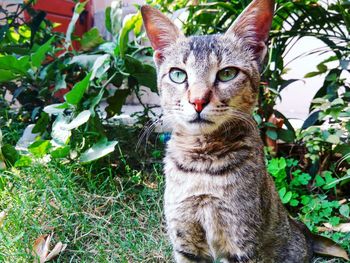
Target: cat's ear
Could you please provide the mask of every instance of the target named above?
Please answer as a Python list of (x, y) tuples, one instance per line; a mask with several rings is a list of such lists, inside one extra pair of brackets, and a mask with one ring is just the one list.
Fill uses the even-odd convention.
[(265, 56), (267, 51), (266, 42), (267, 42), (274, 12), (274, 0), (253, 0), (250, 5), (246, 8), (231, 26), (226, 33), (227, 36), (235, 36), (241, 38), (243, 38), (245, 42), (253, 52), (258, 62), (261, 63)]
[(156, 61), (162, 58), (162, 50), (170, 45), (176, 41), (182, 34), (180, 31), (172, 21), (158, 10), (148, 5), (141, 6), (141, 12), (143, 20), (147, 35), (155, 52), (155, 57)]

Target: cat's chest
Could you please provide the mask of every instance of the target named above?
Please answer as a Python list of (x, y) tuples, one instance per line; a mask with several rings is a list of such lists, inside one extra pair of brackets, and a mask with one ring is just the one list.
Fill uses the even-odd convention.
[(180, 169), (177, 164), (170, 160), (167, 160), (165, 164), (166, 187), (165, 194), (165, 199), (166, 203), (179, 203), (184, 202), (189, 199), (195, 196), (211, 196), (215, 199), (223, 199), (227, 198), (228, 190), (231, 192), (234, 191), (235, 185), (237, 184), (237, 180), (235, 179), (234, 172), (227, 174), (223, 176), (217, 176), (209, 174), (190, 171), (184, 171)]

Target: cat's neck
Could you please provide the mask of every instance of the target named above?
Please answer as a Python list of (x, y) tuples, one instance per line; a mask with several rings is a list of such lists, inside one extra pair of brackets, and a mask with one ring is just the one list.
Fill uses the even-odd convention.
[(232, 126), (230, 127), (224, 127), (212, 133), (208, 134), (193, 134), (180, 129), (176, 129), (173, 131), (171, 139), (168, 145), (168, 147), (174, 150), (180, 151), (184, 153), (194, 153), (199, 154), (203, 153), (207, 154), (209, 153), (214, 154), (218, 152), (222, 152), (231, 151), (237, 150), (244, 145), (249, 141), (255, 141), (260, 139), (257, 127)]

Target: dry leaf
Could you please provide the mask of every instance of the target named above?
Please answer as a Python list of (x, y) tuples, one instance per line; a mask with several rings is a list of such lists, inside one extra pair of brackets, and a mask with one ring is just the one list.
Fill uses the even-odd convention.
[(46, 259), (46, 261), (48, 261), (56, 257), (57, 256), (66, 249), (67, 245), (68, 244), (62, 244), (62, 242), (58, 242), (54, 248), (49, 254)]
[(346, 203), (347, 201), (347, 199), (343, 199), (339, 201), (340, 206), (341, 205)]
[(349, 260), (347, 253), (342, 247), (332, 240), (328, 238), (322, 236), (316, 235), (312, 235), (313, 245), (313, 249), (316, 254), (327, 256), (331, 256), (346, 259), (344, 260)]
[(350, 223), (345, 223), (337, 225), (338, 226), (333, 226), (329, 223), (324, 223), (323, 225), (329, 230), (327, 231), (332, 231), (341, 232), (345, 233), (350, 232)]
[(0, 227), (2, 227), (5, 219), (7, 215), (8, 214), (4, 211), (0, 212)]
[(46, 262), (52, 259), (57, 256), (62, 252), (64, 251), (67, 246), (67, 245), (60, 242), (57, 243), (52, 251), (49, 254), (50, 244), (51, 240), (53, 236), (53, 233), (49, 235), (42, 235), (35, 240), (33, 248), (34, 254), (38, 256), (39, 258), (39, 262), (42, 263)]

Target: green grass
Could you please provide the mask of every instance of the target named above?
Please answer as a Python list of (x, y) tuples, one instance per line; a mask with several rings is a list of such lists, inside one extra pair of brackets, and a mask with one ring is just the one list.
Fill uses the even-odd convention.
[(112, 175), (108, 176), (109, 169), (98, 175), (93, 175), (80, 166), (48, 165), (34, 165), (33, 167), (20, 170), (14, 170), (0, 173), (0, 210), (8, 209), (8, 215), (0, 232), (0, 262), (33, 262), (33, 256), (29, 253), (36, 238), (43, 234), (55, 233), (53, 243), (60, 241), (68, 244), (67, 250), (58, 257), (57, 262), (171, 262), (171, 250), (164, 233), (164, 223), (162, 217), (162, 178), (155, 171), (154, 175), (157, 183), (152, 188), (128, 182)]

